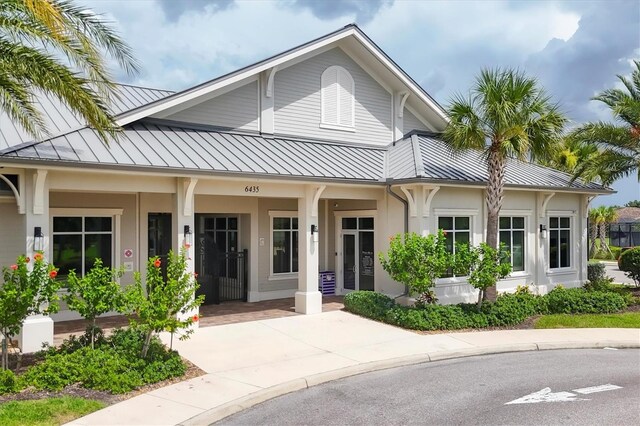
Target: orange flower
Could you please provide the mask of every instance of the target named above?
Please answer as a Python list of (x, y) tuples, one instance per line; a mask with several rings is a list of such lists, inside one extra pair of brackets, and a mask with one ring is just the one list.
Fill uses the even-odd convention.
[(196, 272), (194, 272), (193, 276), (194, 274), (194, 278), (197, 278), (198, 277), (198, 273)]
[(196, 313), (192, 318), (193, 322), (197, 322), (199, 319), (199, 317)]
[(191, 244), (185, 243), (184, 246), (185, 249), (189, 249), (191, 246)]
[(36, 253), (34, 256), (35, 261), (41, 261), (43, 259), (43, 255), (40, 253)]
[(10, 266), (11, 270), (15, 270), (14, 271), (18, 269), (18, 266), (15, 264), (14, 264)]
[(443, 231), (443, 235), (446, 236), (447, 236), (447, 231)]
[(161, 261), (160, 259), (156, 259), (154, 262), (154, 266), (157, 268), (159, 268), (161, 265)]
[(57, 275), (58, 274), (56, 270), (53, 270), (49, 272), (49, 275), (51, 279), (55, 279)]
[(29, 263), (30, 261), (30, 257), (26, 257), (25, 260), (26, 263)]

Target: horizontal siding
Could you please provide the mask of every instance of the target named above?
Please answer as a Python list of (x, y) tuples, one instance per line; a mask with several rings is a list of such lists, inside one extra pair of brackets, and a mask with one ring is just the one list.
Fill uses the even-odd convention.
[(413, 114), (405, 107), (403, 115), (403, 133), (407, 133), (413, 130), (423, 130), (428, 131), (429, 129)]
[[(274, 124), (276, 133), (315, 138), (384, 145), (392, 141), (391, 104), (391, 94), (382, 87), (339, 48), (335, 48), (278, 72), (275, 77), (275, 113)], [(321, 98), (320, 94), (321, 76), (324, 70), (333, 65), (339, 65), (348, 70), (355, 82), (355, 132), (325, 129), (319, 127), (321, 119)]]
[(251, 130), (258, 130), (258, 103), (257, 80), (244, 86), (169, 116), (165, 119), (185, 122), (226, 127), (234, 129)]

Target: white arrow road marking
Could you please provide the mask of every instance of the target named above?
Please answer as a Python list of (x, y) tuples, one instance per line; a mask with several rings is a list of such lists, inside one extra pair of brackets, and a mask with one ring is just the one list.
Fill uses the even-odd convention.
[(610, 384), (604, 384), (606, 385), (595, 386), (577, 389), (574, 389), (573, 392), (576, 392), (582, 394), (590, 394), (592, 393), (608, 391), (617, 389), (621, 389), (622, 387), (616, 385)]
[(576, 395), (570, 392), (560, 392), (552, 393), (550, 388), (548, 387), (539, 391), (522, 397), (507, 403), (504, 405), (517, 404), (526, 404), (530, 403), (551, 402), (560, 402), (579, 401), (584, 399), (580, 398), (576, 398)]

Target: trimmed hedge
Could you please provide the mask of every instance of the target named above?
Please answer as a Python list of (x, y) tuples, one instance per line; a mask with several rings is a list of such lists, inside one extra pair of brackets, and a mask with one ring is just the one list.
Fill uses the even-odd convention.
[(621, 254), (619, 262), (619, 269), (625, 272), (628, 277), (634, 280), (636, 286), (640, 285), (640, 247), (638, 247), (627, 250)]
[(518, 325), (533, 315), (552, 313), (609, 313), (622, 311), (627, 305), (625, 298), (614, 292), (585, 291), (584, 289), (566, 289), (558, 287), (545, 296), (534, 295), (525, 290), (520, 290), (515, 293), (500, 295), (495, 302), (485, 302), (479, 312), (475, 304), (441, 305), (433, 304), (422, 307), (408, 307), (395, 304), (394, 300), (379, 293), (364, 291), (348, 293), (344, 299), (345, 309), (359, 315), (404, 328), (418, 330), (448, 330)]
[(626, 299), (618, 293), (605, 291), (588, 291), (578, 288), (567, 289), (560, 287), (556, 287), (548, 294), (544, 296), (547, 300), (548, 304), (548, 313), (553, 314), (578, 314), (601, 313), (613, 313), (618, 312), (627, 307)]

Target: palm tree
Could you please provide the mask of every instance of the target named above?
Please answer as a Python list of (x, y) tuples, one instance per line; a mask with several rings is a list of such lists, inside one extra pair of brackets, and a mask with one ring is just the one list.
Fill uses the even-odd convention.
[(614, 256), (608, 244), (606, 239), (607, 235), (607, 229), (608, 225), (617, 221), (618, 217), (617, 212), (615, 208), (610, 206), (601, 206), (601, 220), (599, 223), (599, 231), (600, 247), (602, 251), (606, 250), (610, 256)]
[[(444, 140), (449, 144), (453, 152), (470, 149), (482, 150), (486, 159), (488, 174), (488, 181), (486, 189), (487, 220), (486, 229), (486, 243), (496, 250), (498, 243), (498, 220), (503, 201), (505, 169), (507, 158), (517, 158), (523, 160), (539, 160), (548, 158), (558, 140), (566, 120), (564, 116), (539, 86), (536, 80), (528, 77), (518, 71), (506, 69), (485, 70), (481, 71), (468, 97), (457, 95), (450, 104), (449, 111), (450, 121), (443, 135)], [(483, 294), (484, 298), (495, 297), (495, 287), (488, 290), (491, 295)]]
[(601, 211), (597, 208), (591, 208), (588, 213), (589, 233), (590, 246), (589, 251), (589, 258), (594, 258), (597, 253), (597, 248), (596, 243), (598, 236), (599, 224), (601, 220)]
[(114, 137), (118, 129), (109, 110), (109, 105), (116, 95), (103, 55), (111, 57), (129, 74), (137, 73), (138, 67), (131, 50), (98, 15), (67, 0), (1, 0), (0, 5), (0, 109), (34, 137), (38, 138), (48, 133), (44, 120), (34, 101), (36, 95), (43, 93), (58, 98), (96, 130), (105, 142)]
[(625, 89), (608, 89), (592, 99), (605, 103), (609, 107), (617, 123), (609, 123), (603, 122), (587, 123), (573, 132), (572, 137), (584, 142), (596, 145), (601, 149), (599, 155), (590, 158), (575, 169), (575, 178), (580, 177), (590, 180), (597, 177), (601, 178), (603, 184), (608, 185), (622, 177), (637, 173), (640, 182), (640, 61), (634, 61), (635, 69), (630, 78), (621, 75), (617, 76), (623, 85)]

